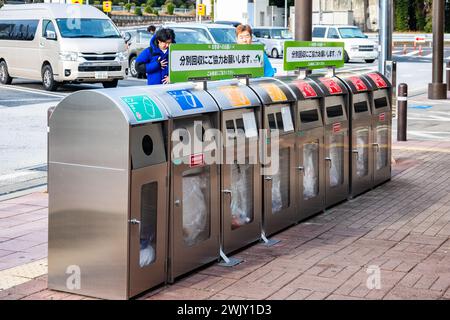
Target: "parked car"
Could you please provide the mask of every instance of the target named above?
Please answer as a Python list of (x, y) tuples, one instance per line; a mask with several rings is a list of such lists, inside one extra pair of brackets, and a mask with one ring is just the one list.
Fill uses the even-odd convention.
[[(130, 37), (128, 53), (129, 57), (129, 67), (131, 76), (138, 78), (142, 78), (146, 76), (138, 73), (136, 69), (135, 62), (138, 55), (145, 49), (149, 47), (152, 35), (145, 30), (135, 30), (133, 31), (128, 31), (129, 37)], [(210, 44), (213, 43), (200, 32), (196, 30), (189, 29), (177, 27), (174, 28), (176, 43), (181, 44)]]
[(79, 6), (78, 10), (81, 17), (74, 22), (70, 4), (38, 4), (6, 5), (0, 9), (0, 84), (10, 84), (13, 78), (17, 77), (35, 80), (42, 80), (44, 89), (50, 91), (56, 90), (58, 85), (66, 83), (102, 83), (105, 88), (116, 87), (119, 80), (123, 79), (128, 71), (128, 59), (125, 42), (116, 26), (104, 13), (91, 6)]
[(282, 57), (284, 53), (284, 42), (287, 40), (292, 40), (293, 38), (292, 34), (287, 28), (277, 27), (255, 27), (253, 30), (254, 35), (259, 41), (265, 45), (266, 53), (270, 56), (274, 58)]
[(235, 27), (225, 25), (221, 24), (195, 23), (181, 23), (177, 24), (167, 24), (163, 26), (171, 28), (173, 29), (180, 28), (195, 30), (203, 34), (211, 43), (218, 44), (227, 44), (236, 43), (236, 31)]
[(368, 36), (363, 33), (360, 28), (354, 26), (332, 25), (317, 25), (313, 27), (313, 31), (312, 36), (314, 41), (337, 41), (344, 42), (345, 46), (344, 58), (345, 62), (349, 62), (351, 60), (364, 60), (368, 63), (373, 63), (378, 57), (378, 51), (376, 43), (373, 41), (368, 39)]
[(220, 24), (232, 26), (236, 28), (238, 26), (242, 24), (241, 22), (235, 21), (214, 21), (215, 24)]

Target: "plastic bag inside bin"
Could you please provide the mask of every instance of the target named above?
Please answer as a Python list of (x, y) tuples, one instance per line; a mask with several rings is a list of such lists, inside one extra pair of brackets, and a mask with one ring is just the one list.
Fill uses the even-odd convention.
[(342, 185), (344, 181), (344, 134), (339, 134), (337, 135), (332, 135), (330, 143), (330, 150), (329, 150), (331, 162), (331, 167), (329, 172), (330, 186), (335, 187)]
[(284, 209), (289, 207), (289, 200), (290, 192), (289, 188), (290, 184), (290, 170), (289, 172), (290, 165), (289, 148), (284, 149), (280, 150), (279, 163), (279, 169), (277, 173), (272, 176), (272, 214), (276, 214), (280, 212)]
[(209, 168), (202, 168), (198, 169), (192, 169), (184, 172), (182, 180), (183, 200), (183, 232), (185, 244), (191, 246), (208, 239), (210, 235), (209, 224), (209, 191), (210, 181)]
[(317, 196), (319, 192), (319, 141), (308, 143), (303, 145), (304, 175), (303, 182), (304, 194), (304, 199), (307, 200), (313, 198)]
[(356, 142), (357, 146), (358, 155), (356, 165), (356, 172), (357, 176), (362, 177), (367, 176), (369, 172), (369, 158), (368, 151), (369, 135), (369, 131), (367, 130), (362, 130), (357, 132)]
[(140, 268), (150, 265), (153, 261), (154, 263), (156, 257), (155, 253), (156, 241), (157, 209), (157, 202), (158, 190), (156, 181), (142, 186), (141, 193), (141, 214), (140, 221), (141, 219), (140, 230)]
[(232, 217), (231, 226), (232, 230), (236, 229), (253, 221), (253, 166), (249, 164), (233, 164), (231, 167), (231, 213)]
[(377, 153), (376, 166), (377, 170), (379, 170), (388, 166), (388, 128), (384, 127), (380, 127), (382, 128), (377, 128), (377, 140), (376, 140), (379, 145), (379, 149)]

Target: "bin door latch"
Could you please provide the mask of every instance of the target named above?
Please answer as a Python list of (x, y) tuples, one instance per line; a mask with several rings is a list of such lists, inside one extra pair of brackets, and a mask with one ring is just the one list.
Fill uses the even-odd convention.
[(181, 201), (179, 200), (175, 200), (174, 204), (175, 204), (176, 207), (180, 207), (181, 203)]
[(330, 162), (329, 163), (329, 166), (331, 169), (332, 165), (332, 159), (328, 157), (326, 157), (325, 160), (326, 161)]
[(132, 219), (128, 221), (130, 222), (128, 223), (135, 225), (140, 225), (141, 223), (142, 222), (136, 219)]
[(274, 179), (271, 177), (265, 177), (265, 180), (267, 181), (271, 181)]
[(296, 167), (297, 170), (303, 172), (303, 175), (305, 175), (305, 168), (302, 166), (298, 166), (300, 167)]
[(373, 143), (372, 145), (377, 148), (377, 152), (381, 151), (380, 150), (380, 147), (378, 143)]
[(223, 191), (222, 189), (222, 193), (226, 194), (230, 194), (231, 196), (232, 192), (232, 191), (228, 189), (224, 189)]
[(359, 155), (359, 151), (357, 150), (352, 150), (352, 153), (355, 154)]

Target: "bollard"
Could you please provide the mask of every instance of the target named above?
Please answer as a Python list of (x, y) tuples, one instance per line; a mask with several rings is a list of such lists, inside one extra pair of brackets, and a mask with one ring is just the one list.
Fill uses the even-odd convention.
[(407, 53), (407, 48), (406, 44), (404, 44), (403, 51), (403, 55), (406, 55)]
[(421, 44), (419, 47), (419, 56), (422, 57), (423, 53), (423, 49)]
[(448, 61), (446, 65), (446, 77), (447, 87), (447, 91), (450, 91), (450, 61)]
[(397, 112), (398, 112), (397, 117), (397, 141), (407, 141), (407, 116), (408, 84), (403, 83), (398, 86), (398, 100), (397, 98), (398, 103)]

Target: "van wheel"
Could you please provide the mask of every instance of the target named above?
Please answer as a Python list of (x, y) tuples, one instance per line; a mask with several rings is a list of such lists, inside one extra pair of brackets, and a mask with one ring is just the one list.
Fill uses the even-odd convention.
[(347, 63), (349, 62), (349, 57), (347, 51), (344, 51), (344, 62)]
[(12, 79), (9, 74), (6, 62), (5, 61), (1, 61), (0, 64), (0, 83), (8, 85), (12, 83)]
[(271, 53), (272, 58), (278, 58), (279, 56), (278, 50), (275, 48), (274, 48)]
[(51, 66), (49, 65), (45, 65), (42, 69), (42, 76), (43, 86), (46, 91), (56, 91), (56, 90), (58, 87), (59, 83), (54, 80), (53, 71)]
[(130, 69), (130, 73), (132, 77), (137, 78), (139, 77), (139, 74), (137, 70), (136, 69), (136, 61), (137, 57), (136, 56), (132, 56), (129, 62)]
[(118, 79), (115, 79), (115, 80), (107, 82), (103, 82), (102, 84), (104, 88), (116, 88), (118, 84)]

